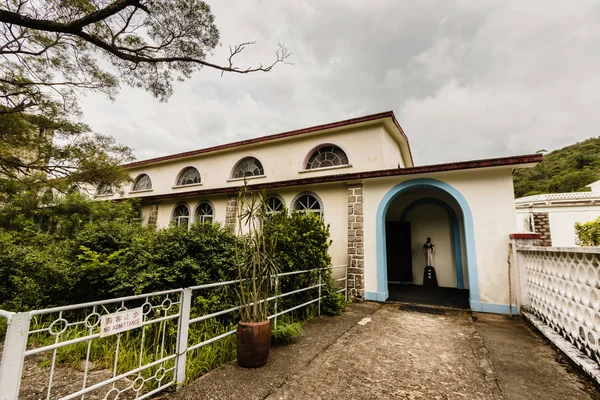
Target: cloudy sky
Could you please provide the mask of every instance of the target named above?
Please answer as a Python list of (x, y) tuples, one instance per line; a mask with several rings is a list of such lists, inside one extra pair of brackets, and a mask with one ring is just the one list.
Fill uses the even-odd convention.
[(293, 53), (293, 65), (280, 65), (271, 72), (246, 75), (224, 75), (206, 68), (188, 81), (176, 84), (175, 93), (168, 103), (160, 103), (145, 91), (124, 87), (115, 103), (96, 95), (84, 98), (85, 121), (96, 131), (115, 136), (118, 141), (133, 148), (138, 159), (142, 159), (300, 128), (392, 109), (409, 137), (416, 165), (528, 153), (543, 149), (551, 150), (600, 134), (600, 2), (583, 0), (566, 1), (394, 0), (262, 0), (210, 1), (224, 47), (216, 50), (210, 61), (224, 61), (230, 44), (256, 39), (257, 46), (246, 50), (238, 60), (240, 67), (270, 60), (277, 43), (284, 40)]

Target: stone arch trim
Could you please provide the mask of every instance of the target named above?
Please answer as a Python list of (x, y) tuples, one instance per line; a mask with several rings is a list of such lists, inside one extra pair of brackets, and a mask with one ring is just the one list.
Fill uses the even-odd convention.
[(410, 212), (419, 205), (428, 204), (436, 205), (442, 208), (449, 216), (451, 223), (453, 235), (453, 243), (457, 281), (457, 289), (464, 289), (463, 263), (462, 256), (461, 236), (460, 231), (460, 225), (458, 217), (454, 209), (442, 200), (435, 198), (422, 198), (414, 201), (407, 205), (401, 214), (400, 221), (404, 221)]
[(311, 191), (303, 191), (295, 196), (292, 200), (290, 204), (290, 211), (293, 212), (299, 211), (300, 210), (296, 210), (296, 203), (302, 196), (309, 195), (315, 198), (315, 200), (319, 203), (320, 209), (320, 213), (323, 217), (324, 213), (324, 203), (322, 199), (315, 192)]
[(388, 191), (383, 197), (378, 206), (376, 217), (376, 248), (377, 292), (366, 292), (364, 297), (368, 300), (384, 301), (389, 297), (387, 277), (387, 257), (385, 243), (385, 217), (390, 205), (395, 198), (411, 189), (426, 188), (437, 188), (452, 196), (462, 210), (465, 235), (466, 258), (468, 270), (470, 303), (473, 310), (481, 310), (478, 276), (473, 219), (469, 204), (461, 193), (449, 184), (432, 178), (417, 178), (400, 183)]

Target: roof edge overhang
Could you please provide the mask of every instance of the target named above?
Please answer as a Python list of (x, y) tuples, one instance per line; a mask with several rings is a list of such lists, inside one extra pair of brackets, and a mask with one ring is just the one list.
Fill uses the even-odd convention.
[(412, 165), (413, 161), (408, 139), (395, 117), (392, 110), (355, 118), (289, 131), (261, 137), (234, 142), (216, 146), (179, 153), (123, 164), (122, 167), (129, 169), (151, 164), (155, 164), (178, 160), (199, 155), (212, 153), (254, 145), (265, 142), (270, 142), (277, 141), (301, 135), (306, 135), (316, 133), (325, 133), (344, 129), (352, 127), (370, 125), (378, 123), (393, 127), (397, 130), (397, 134), (401, 136), (406, 144), (404, 149), (400, 148), (403, 152), (403, 157), (407, 157)]
[[(446, 172), (477, 169), (511, 167), (511, 169), (533, 167), (543, 160), (541, 154), (531, 154), (518, 156), (477, 160), (447, 163), (406, 168), (379, 170), (305, 178), (248, 185), (249, 190), (264, 190), (307, 185), (353, 181), (358, 181), (366, 179), (382, 178), (398, 176), (440, 172)], [(207, 189), (176, 193), (169, 193), (135, 197), (144, 201), (153, 200), (161, 200), (192, 197), (219, 194), (233, 194), (239, 191), (240, 186), (230, 186), (211, 189)]]
[(384, 120), (383, 124), (388, 132), (394, 139), (398, 145), (401, 153), (402, 160), (406, 167), (414, 167), (414, 161), (411, 150), (409, 141), (407, 136), (404, 132), (392, 111), (390, 118)]

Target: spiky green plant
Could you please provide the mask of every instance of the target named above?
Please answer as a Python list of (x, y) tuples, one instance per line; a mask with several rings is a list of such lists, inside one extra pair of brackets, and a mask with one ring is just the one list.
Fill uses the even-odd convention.
[(250, 190), (245, 182), (238, 195), (238, 233), (244, 233), (241, 242), (241, 248), (236, 248), (236, 259), (238, 270), (240, 306), (240, 319), (244, 322), (258, 322), (268, 320), (268, 299), (270, 295), (275, 293), (273, 282), (278, 269), (275, 257), (275, 238), (266, 239), (263, 230), (266, 214), (265, 194), (261, 192), (257, 193)]
[(272, 343), (275, 345), (283, 345), (288, 344), (292, 342), (294, 338), (301, 334), (303, 331), (301, 322), (290, 322), (288, 323), (284, 322), (278, 324), (276, 328), (272, 332)]

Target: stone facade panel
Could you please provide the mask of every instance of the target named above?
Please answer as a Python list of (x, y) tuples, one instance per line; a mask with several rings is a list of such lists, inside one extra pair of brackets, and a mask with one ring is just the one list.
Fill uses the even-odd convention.
[(156, 227), (157, 225), (158, 215), (158, 211), (159, 203), (152, 203), (150, 206), (150, 210), (148, 220), (148, 225)]
[(225, 223), (225, 227), (233, 231), (235, 231), (237, 219), (237, 205), (238, 205), (236, 196), (229, 196), (227, 203), (226, 210)]
[(537, 233), (541, 234), (540, 242), (541, 246), (548, 247), (552, 246), (551, 232), (550, 231), (549, 217), (548, 213), (535, 212), (533, 213), (534, 231)]
[(363, 198), (362, 193), (363, 187), (362, 182), (358, 184), (348, 184), (348, 255), (347, 274), (348, 278), (347, 283), (349, 298), (360, 299), (364, 298), (364, 261), (363, 257), (364, 251), (363, 234), (364, 236), (363, 225)]

